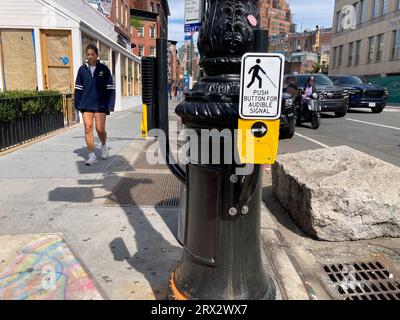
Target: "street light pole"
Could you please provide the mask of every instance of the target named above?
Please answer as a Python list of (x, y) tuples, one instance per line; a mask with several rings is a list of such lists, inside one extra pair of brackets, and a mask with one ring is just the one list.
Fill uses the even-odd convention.
[[(262, 171), (261, 165), (254, 165), (254, 170), (250, 173), (238, 173), (238, 169), (243, 169), (243, 164), (236, 162), (237, 157), (231, 162), (224, 157), (226, 153), (233, 155), (238, 152), (236, 146), (225, 139), (201, 141), (203, 130), (212, 130), (219, 133), (228, 131), (233, 138), (238, 125), (241, 60), (246, 51), (264, 51), (265, 36), (255, 37), (259, 19), (257, 0), (207, 0), (207, 7), (204, 21), (199, 35), (198, 48), (201, 58), (201, 65), (205, 74), (185, 96), (185, 100), (177, 106), (176, 113), (181, 117), (185, 127), (195, 133), (199, 142), (197, 151), (198, 159), (204, 159), (206, 153), (200, 145), (208, 145), (207, 161), (190, 160), (186, 167), (186, 209), (183, 257), (170, 277), (169, 297), (173, 299), (217, 299), (240, 300), (275, 299), (275, 286), (263, 266), (260, 235)], [(214, 162), (218, 154), (219, 162)]]

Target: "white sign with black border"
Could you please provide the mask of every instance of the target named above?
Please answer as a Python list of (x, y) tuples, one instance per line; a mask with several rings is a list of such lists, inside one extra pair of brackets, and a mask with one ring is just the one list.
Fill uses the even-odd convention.
[(282, 94), (285, 57), (281, 54), (267, 53), (246, 53), (242, 59), (242, 64), (240, 90), (240, 97), (239, 110), (241, 119), (260, 119), (275, 120), (280, 118), (281, 114)]
[(185, 0), (185, 14), (184, 16), (185, 24), (190, 24), (201, 23), (202, 15), (202, 10), (203, 0)]

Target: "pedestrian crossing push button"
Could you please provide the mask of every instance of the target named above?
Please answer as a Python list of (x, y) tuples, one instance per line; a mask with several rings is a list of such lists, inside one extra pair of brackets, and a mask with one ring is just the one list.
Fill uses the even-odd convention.
[(246, 164), (273, 164), (276, 160), (278, 150), (279, 136), (280, 120), (251, 120), (239, 119), (238, 128), (238, 151), (241, 163)]

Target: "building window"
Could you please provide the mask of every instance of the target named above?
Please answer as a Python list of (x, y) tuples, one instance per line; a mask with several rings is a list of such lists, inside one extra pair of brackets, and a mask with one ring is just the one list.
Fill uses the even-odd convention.
[(388, 13), (389, 9), (389, 3), (388, 5), (389, 1), (387, 0), (382, 0), (382, 10), (381, 15), (384, 15)]
[(379, 16), (380, 2), (380, 0), (374, 0), (373, 13), (373, 18), (375, 18)]
[(155, 57), (156, 56), (156, 52), (154, 47), (150, 47), (150, 56)]
[(368, 50), (367, 63), (371, 63), (373, 62), (374, 50), (374, 37), (369, 37), (368, 40)]
[(339, 45), (338, 61), (338, 67), (342, 66), (343, 56), (343, 45), (341, 45), (340, 47)]
[(138, 56), (140, 57), (144, 56), (144, 47), (143, 46), (139, 46), (138, 51)]
[(144, 26), (140, 26), (138, 29), (138, 37), (144, 37)]
[[(2, 53), (0, 60), (0, 71), (2, 74), (0, 78), (4, 79), (3, 86), (5, 90), (37, 90), (37, 74), (35, 52), (35, 45), (33, 39), (33, 30), (0, 29), (0, 54)], [(57, 39), (52, 43), (61, 47), (50, 47), (50, 53), (54, 56), (58, 53), (63, 53), (63, 56), (68, 53), (69, 48), (63, 48), (64, 42), (63, 43)], [(53, 64), (57, 66), (54, 71), (57, 77), (54, 77), (55, 81), (59, 79), (60, 72), (57, 71), (59, 66), (65, 66), (58, 60), (57, 62), (58, 55)], [(63, 84), (63, 80), (59, 80), (57, 84)], [(69, 68), (64, 69), (69, 72)], [(65, 76), (61, 72), (61, 77)], [(45, 41), (49, 41), (48, 37)], [(64, 70), (60, 68), (62, 72)], [(2, 138), (0, 134), (0, 140)]]
[(360, 56), (361, 44), (361, 40), (358, 40), (357, 42), (356, 40), (355, 56), (355, 65), (359, 65), (360, 63)]
[(125, 26), (128, 27), (129, 25), (129, 18), (130, 14), (129, 13), (129, 9), (127, 5), (126, 7), (126, 21)]
[(337, 14), (336, 19), (337, 17), (336, 21), (337, 19), (337, 29), (336, 27), (337, 32), (343, 31), (342, 30), (342, 14), (340, 10), (339, 12), (335, 13)]
[(155, 38), (155, 28), (151, 27), (150, 30), (150, 36), (151, 38)]
[(154, 12), (154, 2), (150, 2), (150, 12)]
[(159, 4), (158, 2), (156, 6), (157, 10), (156, 8), (157, 11), (156, 11), (159, 15), (161, 11), (161, 9), (160, 2)]
[(118, 21), (119, 17), (119, 0), (116, 0), (116, 18)]
[(400, 29), (396, 30), (395, 29), (392, 33), (392, 59), (400, 59)]
[(358, 2), (357, 2), (353, 4), (353, 6), (355, 10), (355, 16), (356, 14), (355, 19), (357, 25), (358, 22), (358, 15), (359, 17), (358, 12)]
[(336, 64), (337, 51), (337, 47), (335, 47), (333, 48), (332, 63), (332, 68), (335, 68)]
[(384, 34), (381, 34), (377, 36), (377, 47), (376, 58), (376, 62), (380, 62), (382, 60), (382, 56), (384, 40)]
[(366, 0), (361, 0), (361, 8), (360, 23), (361, 23), (365, 22), (366, 18)]
[(352, 66), (353, 62), (353, 51), (354, 43), (352, 42), (353, 43), (349, 43), (349, 50), (348, 65), (349, 67)]

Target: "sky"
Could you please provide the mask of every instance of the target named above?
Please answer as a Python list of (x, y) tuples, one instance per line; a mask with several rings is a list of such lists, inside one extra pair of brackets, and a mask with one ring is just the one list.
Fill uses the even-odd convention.
[[(316, 25), (323, 27), (332, 27), (334, 4), (335, 0), (288, 0), (293, 16), (293, 22), (297, 24), (298, 32), (303, 25), (303, 29), (314, 29)], [(182, 45), (184, 38), (184, 0), (168, 0), (171, 13), (169, 18), (168, 33), (168, 39), (178, 41)]]

